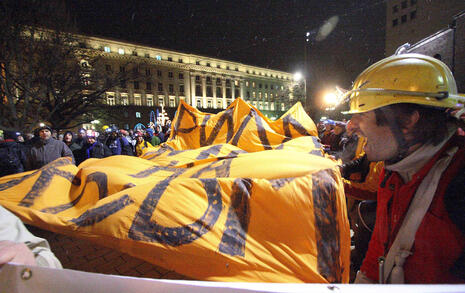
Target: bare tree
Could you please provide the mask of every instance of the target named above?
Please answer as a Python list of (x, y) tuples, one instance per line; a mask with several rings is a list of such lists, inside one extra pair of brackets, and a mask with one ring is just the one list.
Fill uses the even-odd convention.
[(87, 49), (88, 45), (77, 35), (61, 1), (22, 1), (8, 0), (0, 3), (0, 46), (1, 80), (0, 93), (2, 100), (0, 107), (0, 128), (29, 131), (37, 126), (39, 122), (47, 122), (55, 129), (67, 129), (98, 118), (106, 114), (101, 110), (105, 92), (130, 78), (127, 72), (114, 72), (105, 65), (105, 60), (98, 51)]

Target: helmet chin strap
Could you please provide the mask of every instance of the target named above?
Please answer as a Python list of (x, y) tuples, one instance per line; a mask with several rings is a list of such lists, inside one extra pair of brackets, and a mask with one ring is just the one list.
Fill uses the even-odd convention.
[(379, 109), (382, 111), (386, 118), (389, 126), (395, 138), (398, 145), (398, 148), (396, 156), (386, 161), (386, 163), (391, 164), (398, 162), (407, 157), (409, 148), (419, 142), (418, 138), (411, 141), (405, 140), (404, 134), (403, 134), (399, 125), (395, 117), (393, 110), (389, 107), (383, 107)]

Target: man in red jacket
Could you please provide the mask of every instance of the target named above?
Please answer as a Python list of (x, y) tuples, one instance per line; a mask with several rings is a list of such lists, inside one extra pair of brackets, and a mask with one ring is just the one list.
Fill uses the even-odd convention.
[(377, 198), (376, 222), (367, 253), (356, 279), (357, 283), (379, 282), (386, 283), (465, 283), (465, 211), (465, 138), (456, 134), (460, 121), (450, 115), (448, 109), (463, 108), (463, 97), (458, 96), (455, 80), (449, 68), (439, 60), (419, 54), (402, 54), (386, 58), (372, 65), (358, 76), (351, 91), (345, 94), (350, 100), (350, 110), (346, 113), (353, 114), (351, 120), (357, 133), (367, 138), (365, 151), (369, 161), (385, 161), (385, 167), (381, 175)]

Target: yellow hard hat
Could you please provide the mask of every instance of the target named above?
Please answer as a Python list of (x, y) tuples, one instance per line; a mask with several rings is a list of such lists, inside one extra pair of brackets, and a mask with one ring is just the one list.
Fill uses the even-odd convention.
[(389, 105), (400, 103), (410, 103), (443, 108), (462, 108), (465, 99), (457, 93), (457, 88), (455, 80), (449, 68), (444, 63), (439, 60), (429, 56), (409, 53), (409, 54), (394, 55), (381, 60), (369, 67), (360, 74), (355, 81), (352, 89), (343, 95), (350, 100), (350, 110), (342, 113), (347, 114), (352, 114), (365, 112)]
[(110, 127), (107, 125), (103, 125), (102, 127), (102, 131), (103, 129), (104, 131), (108, 128)]

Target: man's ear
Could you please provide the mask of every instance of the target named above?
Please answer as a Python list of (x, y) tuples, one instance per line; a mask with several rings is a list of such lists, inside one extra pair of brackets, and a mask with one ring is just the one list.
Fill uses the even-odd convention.
[(420, 117), (420, 115), (418, 111), (416, 110), (414, 111), (413, 111), (411, 115), (407, 118), (403, 128), (402, 127), (402, 132), (405, 134), (409, 133), (413, 128), (418, 121)]

